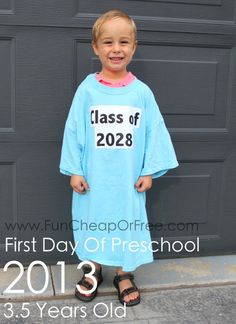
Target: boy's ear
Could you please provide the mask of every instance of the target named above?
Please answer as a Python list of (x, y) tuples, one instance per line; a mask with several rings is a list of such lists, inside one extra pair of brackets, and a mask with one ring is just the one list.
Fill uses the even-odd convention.
[(95, 44), (92, 40), (91, 45), (95, 54), (98, 55), (98, 53), (96, 43)]
[(136, 51), (138, 45), (138, 41), (136, 40), (134, 43), (134, 51)]

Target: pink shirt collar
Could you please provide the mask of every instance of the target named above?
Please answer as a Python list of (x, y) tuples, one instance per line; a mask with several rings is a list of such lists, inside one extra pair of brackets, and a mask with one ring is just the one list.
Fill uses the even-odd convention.
[(111, 87), (122, 87), (127, 85), (131, 83), (135, 78), (135, 76), (130, 72), (128, 72), (128, 73), (123, 80), (120, 81), (116, 83), (112, 83), (105, 80), (100, 76), (100, 73), (96, 73), (95, 75), (97, 80), (103, 84), (108, 86)]

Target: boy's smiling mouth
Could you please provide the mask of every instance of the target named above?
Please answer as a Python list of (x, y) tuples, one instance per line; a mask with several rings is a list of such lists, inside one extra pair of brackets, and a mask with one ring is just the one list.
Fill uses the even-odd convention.
[(117, 61), (119, 61), (123, 59), (123, 57), (110, 57), (110, 60)]

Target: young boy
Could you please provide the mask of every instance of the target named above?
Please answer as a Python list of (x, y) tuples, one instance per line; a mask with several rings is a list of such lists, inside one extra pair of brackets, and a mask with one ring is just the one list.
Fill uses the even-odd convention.
[(100, 73), (90, 73), (79, 86), (75, 94), (65, 127), (60, 166), (61, 173), (71, 176), (70, 183), (73, 189), (72, 216), (75, 224), (82, 223), (87, 225), (86, 229), (74, 230), (74, 238), (78, 245), (76, 252), (80, 260), (88, 260), (94, 264), (96, 269), (93, 275), (97, 281), (96, 290), (93, 280), (86, 275), (91, 272), (91, 266), (83, 267), (84, 275), (79, 282), (75, 293), (76, 297), (84, 301), (91, 301), (97, 295), (97, 288), (103, 280), (101, 265), (107, 265), (116, 266), (116, 274), (113, 282), (118, 291), (118, 296), (121, 303), (132, 307), (140, 302), (140, 293), (133, 280), (133, 275), (129, 272), (135, 270), (139, 266), (153, 261), (152, 251), (147, 248), (151, 243), (150, 233), (146, 227), (140, 224), (147, 224), (147, 218), (145, 206), (145, 192), (152, 187), (152, 179), (159, 177), (169, 170), (178, 166), (175, 153), (167, 129), (152, 92), (148, 86), (134, 76), (127, 68), (137, 47), (136, 28), (134, 21), (121, 10), (112, 10), (102, 15), (94, 24), (92, 33), (93, 37), (92, 46), (102, 65)]

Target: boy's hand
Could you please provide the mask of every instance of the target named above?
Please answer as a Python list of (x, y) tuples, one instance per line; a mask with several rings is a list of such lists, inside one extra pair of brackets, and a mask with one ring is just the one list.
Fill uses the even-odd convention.
[(70, 184), (74, 191), (81, 194), (85, 194), (89, 189), (89, 186), (84, 177), (80, 175), (72, 175), (70, 180)]
[(148, 190), (152, 187), (152, 176), (150, 175), (146, 175), (148, 176), (140, 176), (136, 183), (135, 182), (135, 186), (138, 192), (144, 192)]

